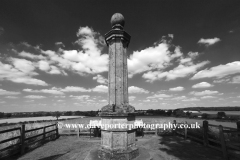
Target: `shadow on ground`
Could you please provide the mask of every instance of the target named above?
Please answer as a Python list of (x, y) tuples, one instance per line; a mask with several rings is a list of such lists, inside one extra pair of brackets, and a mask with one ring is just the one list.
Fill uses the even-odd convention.
[(55, 160), (64, 155), (65, 154), (57, 154), (59, 155), (55, 155), (43, 158), (39, 159), (40, 160)]
[(184, 140), (183, 138), (176, 136), (161, 136), (157, 137), (153, 137), (146, 141), (143, 141), (139, 140), (138, 145), (148, 149), (152, 157), (152, 160), (160, 160), (158, 159), (167, 160), (222, 160), (222, 153), (216, 150), (209, 148), (205, 147), (201, 144), (196, 143), (189, 140)]
[(205, 159), (214, 160), (221, 160), (222, 158), (222, 153), (216, 150), (211, 149), (207, 147), (204, 147), (203, 145), (196, 142), (193, 142), (189, 140), (186, 140), (180, 137), (168, 136), (163, 136), (160, 140), (159, 138), (159, 143), (160, 145), (159, 150), (165, 152), (169, 155), (173, 155), (173, 156), (178, 158), (182, 160), (189, 159), (202, 159), (207, 160)]

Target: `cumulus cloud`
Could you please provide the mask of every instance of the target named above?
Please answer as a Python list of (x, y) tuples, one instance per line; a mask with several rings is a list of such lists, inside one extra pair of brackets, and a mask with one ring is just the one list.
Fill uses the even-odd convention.
[(134, 101), (136, 98), (136, 96), (129, 96), (129, 99), (130, 101)]
[(22, 93), (19, 92), (9, 91), (1, 89), (0, 90), (0, 95), (18, 95)]
[(27, 95), (29, 96), (25, 96), (25, 98), (32, 99), (40, 99), (47, 98), (45, 96), (33, 95)]
[(134, 51), (133, 53), (128, 60), (128, 67), (129, 77), (131, 77), (136, 74), (155, 69), (163, 69), (169, 66), (171, 61), (176, 58), (182, 56), (182, 54), (179, 47), (176, 47), (173, 53), (168, 49), (172, 46), (162, 39), (163, 40), (158, 43), (154, 43), (156, 44), (153, 46), (140, 51)]
[(92, 89), (93, 92), (103, 93), (107, 93), (108, 91), (108, 87), (104, 85), (99, 85)]
[(169, 88), (169, 91), (183, 91), (184, 89), (184, 87), (180, 86), (173, 88)]
[(187, 101), (185, 102), (190, 101), (199, 101), (199, 99), (195, 98), (190, 98), (188, 99), (184, 99), (181, 101)]
[[(185, 77), (190, 75), (196, 73), (196, 71), (204, 66), (209, 63), (209, 61), (205, 61), (197, 63), (194, 63), (194, 60), (200, 55), (196, 52), (189, 52), (186, 56), (181, 52), (181, 48), (179, 46), (175, 46), (170, 42), (174, 35), (169, 35), (170, 41), (164, 40), (167, 38), (165, 37), (159, 42), (155, 43), (154, 46), (144, 49), (140, 51), (134, 51), (130, 57), (128, 61), (128, 65), (129, 77), (133, 77), (133, 75), (145, 72), (142, 77), (146, 79), (148, 82), (152, 82), (156, 80), (160, 80), (164, 78), (167, 80), (173, 80), (179, 78)], [(166, 70), (171, 66), (177, 66), (171, 70)]]
[(208, 88), (214, 86), (210, 84), (211, 83), (205, 82), (200, 82), (200, 83), (193, 85), (192, 88)]
[(203, 99), (210, 99), (215, 98), (217, 97), (211, 96), (204, 96), (200, 98)]
[(185, 96), (180, 96), (176, 97), (170, 99), (172, 100), (182, 100), (188, 98)]
[(62, 43), (64, 42), (55, 42), (55, 45), (60, 47), (64, 47), (66, 46)]
[(90, 89), (86, 89), (82, 87), (72, 86), (68, 86), (62, 89), (58, 88), (54, 88), (57, 89), (63, 92), (90, 92), (91, 90)]
[(240, 83), (240, 75), (232, 77), (232, 81), (229, 83)]
[(152, 96), (147, 97), (147, 99), (156, 98), (161, 98), (159, 99), (163, 98), (167, 98), (172, 97), (172, 95), (162, 94), (155, 94)]
[(63, 95), (64, 93), (60, 91), (53, 89), (48, 89), (36, 90), (28, 89), (24, 89), (22, 90), (26, 92), (39, 93), (45, 93), (52, 94)]
[(163, 72), (161, 71), (150, 71), (144, 74), (143, 75), (142, 77), (146, 79), (147, 79), (148, 82), (152, 82), (156, 80), (160, 80), (164, 78), (166, 78), (167, 81), (171, 80), (175, 80), (177, 78), (182, 78), (190, 75), (196, 73), (196, 71), (204, 66), (210, 62), (208, 61), (204, 61), (197, 64), (181, 64), (172, 70)]
[(93, 77), (93, 80), (96, 80), (98, 83), (103, 84), (107, 84), (108, 82), (108, 80), (101, 75), (97, 75)]
[(219, 92), (217, 91), (206, 90), (204, 91), (199, 92), (193, 91), (189, 93), (189, 94), (197, 96), (201, 96), (208, 95), (219, 94)]
[(28, 52), (23, 51), (18, 54), (18, 55), (22, 57), (36, 60), (43, 60), (47, 58), (41, 55), (35, 55)]
[(212, 38), (208, 39), (201, 38), (198, 42), (198, 44), (202, 44), (206, 46), (209, 46), (214, 44), (222, 40), (218, 39), (220, 38), (215, 37), (215, 38), (210, 39)]
[(89, 95), (85, 95), (77, 96), (71, 95), (68, 97), (75, 99), (81, 100), (85, 99), (89, 99), (91, 97)]
[(19, 97), (13, 96), (7, 96), (4, 98), (13, 99), (17, 99)]
[(131, 94), (137, 93), (141, 94), (142, 93), (146, 94), (150, 92), (149, 91), (139, 87), (134, 86), (130, 86), (128, 89), (128, 92)]
[(49, 85), (45, 82), (41, 80), (33, 78), (32, 77), (37, 75), (39, 74), (34, 71), (35, 67), (34, 64), (30, 61), (23, 59), (13, 58), (9, 58), (8, 61), (13, 65), (7, 64), (3, 64), (5, 63), (0, 62), (0, 80), (8, 80), (17, 83), (23, 83), (27, 84), (36, 85), (46, 86)]
[(202, 70), (197, 73), (191, 78), (192, 80), (204, 78), (218, 78), (218, 79), (231, 75), (235, 74), (240, 73), (240, 61), (236, 61), (234, 62), (228, 63), (224, 65), (220, 65), (212, 67), (209, 69)]

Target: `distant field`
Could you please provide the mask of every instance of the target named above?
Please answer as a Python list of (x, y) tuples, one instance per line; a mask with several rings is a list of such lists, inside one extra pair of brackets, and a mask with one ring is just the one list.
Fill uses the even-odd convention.
[[(202, 119), (197, 119), (181, 118), (171, 117), (153, 116), (137, 116), (135, 120), (142, 119), (144, 123), (148, 124), (157, 123), (164, 123), (173, 122), (173, 120), (176, 120), (178, 122), (183, 122), (187, 121), (190, 125), (190, 123), (195, 123), (197, 122), (201, 124), (201, 126), (204, 120)], [(68, 124), (87, 124), (91, 121), (89, 120), (94, 120), (101, 119), (101, 117), (85, 117), (87, 118), (82, 118), (70, 120), (67, 120), (63, 121), (63, 123)], [(209, 124), (220, 125), (227, 127), (237, 128), (236, 123), (232, 122), (220, 122), (213, 120), (208, 120)]]
[[(16, 118), (0, 119), (0, 124), (3, 123), (15, 123), (28, 121), (32, 121), (45, 120), (56, 120), (56, 117), (50, 116), (44, 116), (42, 117), (28, 117)], [(66, 119), (70, 118), (85, 117), (83, 116), (60, 116), (59, 119)]]

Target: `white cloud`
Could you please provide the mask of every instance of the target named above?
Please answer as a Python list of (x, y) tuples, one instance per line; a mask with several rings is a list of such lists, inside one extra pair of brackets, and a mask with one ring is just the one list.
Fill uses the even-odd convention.
[(48, 73), (51, 74), (61, 74), (61, 71), (55, 66), (51, 65), (51, 67), (50, 65), (51, 69)]
[(50, 69), (50, 67), (49, 62), (42, 60), (38, 62), (38, 66), (40, 70), (45, 71), (51, 70)]
[(142, 102), (151, 102), (151, 100), (149, 99), (145, 99), (147, 100), (143, 100)]
[(10, 91), (5, 90), (1, 89), (0, 90), (0, 95), (15, 95), (22, 94), (20, 92)]
[[(166, 80), (173, 80), (177, 78), (185, 77), (190, 75), (196, 73), (197, 70), (209, 63), (209, 61), (205, 61), (201, 62), (195, 64), (193, 61), (199, 54), (196, 52), (189, 52), (187, 56), (186, 56), (181, 52), (181, 48), (179, 46), (175, 46), (170, 42), (172, 41), (167, 41), (162, 38), (161, 42), (155, 43), (153, 47), (150, 47), (140, 51), (134, 51), (132, 55), (130, 57), (128, 61), (128, 65), (129, 77), (131, 78), (133, 75), (145, 72), (142, 77), (146, 79), (147, 79), (148, 82), (152, 82), (156, 80), (160, 80), (164, 78), (166, 78)], [(165, 70), (170, 66), (174, 66), (172, 65), (178, 66), (173, 69), (169, 71)], [(172, 39), (174, 37), (170, 35), (168, 38)], [(175, 50), (173, 51), (169, 51), (173, 49), (171, 48), (175, 48)]]
[(13, 99), (17, 99), (19, 97), (13, 96), (8, 96), (4, 98)]
[(177, 67), (172, 70), (163, 72), (159, 71), (150, 71), (144, 74), (143, 75), (142, 77), (146, 79), (147, 79), (148, 82), (152, 82), (156, 80), (160, 80), (164, 78), (166, 78), (166, 80), (173, 80), (177, 78), (182, 78), (190, 75), (195, 73), (196, 71), (204, 66), (210, 62), (208, 61), (204, 61), (199, 63), (194, 65), (195, 64), (181, 64)]
[(171, 100), (182, 100), (188, 98), (185, 96), (181, 96), (177, 97), (171, 98)]
[(129, 77), (131, 77), (136, 74), (155, 69), (162, 69), (167, 67), (170, 65), (170, 61), (171, 61), (176, 58), (182, 56), (182, 54), (179, 47), (176, 47), (176, 48), (173, 54), (169, 50), (169, 48), (172, 46), (165, 41), (163, 39), (161, 42), (157, 44), (157, 43), (152, 47), (150, 47), (140, 51), (134, 51), (133, 53), (128, 60), (128, 67)]
[(231, 79), (233, 80), (229, 83), (240, 83), (240, 75), (236, 76), (235, 76)]
[(63, 95), (61, 96), (53, 96), (56, 98), (63, 98), (67, 97)]
[(92, 89), (93, 92), (106, 93), (108, 92), (108, 87), (104, 85), (99, 85)]
[(98, 83), (103, 84), (107, 84), (108, 82), (108, 80), (101, 75), (95, 75), (97, 76), (93, 77), (93, 80), (97, 80)]
[(213, 67), (209, 69), (207, 69), (200, 71), (194, 75), (191, 79), (193, 80), (195, 79), (208, 78), (212, 78), (214, 77), (219, 79), (224, 77), (238, 73), (240, 73), (240, 61), (236, 61), (234, 62), (228, 63), (224, 65), (220, 65)]
[(134, 86), (130, 86), (128, 89), (128, 91), (130, 94), (137, 93), (141, 94), (142, 93), (146, 94), (150, 92), (149, 91), (142, 88), (141, 88)]
[(34, 71), (35, 67), (33, 63), (30, 61), (23, 59), (13, 58), (9, 58), (9, 62), (10, 60), (11, 62), (15, 68), (19, 70), (24, 73), (32, 73), (30, 72)]
[(55, 42), (55, 45), (62, 47), (66, 47), (65, 46), (63, 43), (64, 42)]
[(46, 86), (49, 85), (45, 82), (41, 80), (33, 78), (31, 77), (39, 74), (35, 72), (34, 71), (35, 67), (34, 67), (33, 63), (24, 59), (10, 58), (7, 60), (14, 65), (13, 66), (9, 64), (2, 64), (4, 63), (0, 62), (0, 80), (8, 80), (17, 83), (23, 83), (27, 84), (36, 85)]
[(129, 99), (130, 101), (134, 101), (136, 98), (136, 96), (129, 96)]
[(103, 99), (105, 100), (99, 100), (99, 102), (107, 102), (107, 100)]
[(180, 86), (173, 88), (169, 88), (169, 91), (183, 91), (184, 89), (184, 87)]
[(85, 99), (89, 99), (91, 97), (89, 95), (85, 95), (77, 96), (70, 95), (69, 97), (70, 97), (74, 99), (82, 100)]
[(72, 86), (68, 86), (63, 89), (57, 88), (53, 88), (56, 89), (57, 89), (63, 92), (90, 92), (91, 90), (90, 89), (86, 89), (82, 87)]
[(28, 101), (24, 101), (29, 103), (31, 102), (34, 102), (34, 100), (26, 100)]
[(48, 89), (36, 90), (28, 89), (24, 89), (22, 90), (26, 92), (39, 93), (45, 93), (52, 94), (63, 95), (64, 93), (60, 91), (53, 89)]
[(27, 77), (23, 77), (19, 78), (11, 79), (12, 82), (18, 83), (22, 83), (34, 85), (48, 86), (49, 85), (45, 82), (41, 80), (33, 78)]
[(18, 55), (22, 57), (33, 59), (39, 60), (43, 60), (47, 58), (41, 55), (36, 55), (23, 51), (19, 53)]
[(155, 98), (167, 98), (172, 97), (172, 95), (162, 94), (155, 94), (152, 96), (147, 97), (148, 99)]
[(214, 86), (210, 84), (211, 83), (205, 82), (200, 82), (200, 83), (193, 85), (192, 88), (208, 88)]
[(34, 99), (40, 99), (47, 98), (45, 96), (33, 95), (27, 95), (29, 96), (25, 96), (25, 98)]
[(1, 104), (7, 103), (4, 101), (0, 101), (0, 105)]
[(199, 92), (193, 91), (189, 93), (189, 94), (197, 96), (201, 96), (208, 95), (219, 94), (219, 92), (217, 91), (206, 90), (204, 91)]
[(199, 101), (199, 99), (198, 99), (194, 97), (195, 98), (184, 99), (181, 101)]
[(215, 98), (217, 97), (211, 96), (204, 96), (200, 98), (203, 99), (208, 99)]
[(203, 44), (207, 46), (213, 45), (214, 44), (222, 40), (218, 39), (220, 38), (214, 37), (216, 38), (209, 39), (205, 39), (201, 38), (198, 42), (198, 44)]

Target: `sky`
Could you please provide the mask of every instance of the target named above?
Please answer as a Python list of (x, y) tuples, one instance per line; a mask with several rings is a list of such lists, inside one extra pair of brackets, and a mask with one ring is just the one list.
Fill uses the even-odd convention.
[(19, 1), (13, 0), (0, 0), (0, 112), (57, 111), (78, 111), (98, 110), (107, 104), (108, 50), (104, 40), (104, 35), (111, 29), (110, 20), (113, 13), (121, 13), (125, 19), (125, 25), (124, 30), (131, 35), (131, 41), (128, 48), (128, 62), (129, 94), (130, 104), (137, 109), (172, 109), (188, 107), (240, 106), (240, 2), (236, 0), (153, 0), (146, 1), (140, 0), (122, 1), (112, 0), (76, 0), (34, 0), (23, 0)]

